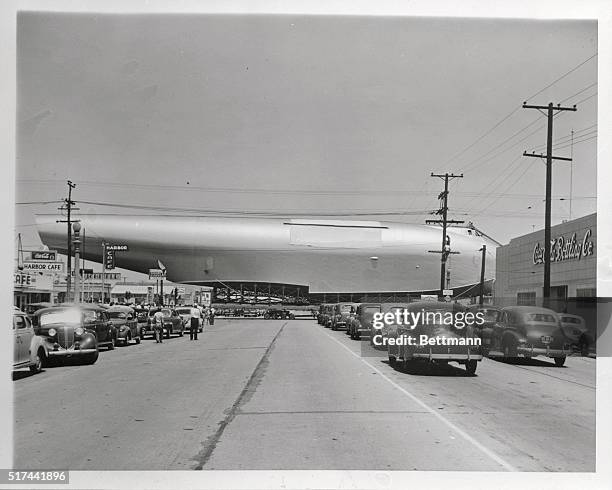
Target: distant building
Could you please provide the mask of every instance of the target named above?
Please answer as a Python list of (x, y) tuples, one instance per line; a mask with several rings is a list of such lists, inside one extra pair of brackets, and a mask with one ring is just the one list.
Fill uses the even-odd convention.
[[(597, 242), (597, 213), (582, 217), (551, 227), (551, 307), (559, 311), (567, 307), (568, 300), (596, 298)], [(544, 242), (544, 230), (539, 230), (532, 233), (511, 239), (510, 243), (497, 248), (496, 261), (496, 277), (494, 291), (496, 304), (541, 305), (543, 296), (544, 268), (544, 254), (546, 250)]]

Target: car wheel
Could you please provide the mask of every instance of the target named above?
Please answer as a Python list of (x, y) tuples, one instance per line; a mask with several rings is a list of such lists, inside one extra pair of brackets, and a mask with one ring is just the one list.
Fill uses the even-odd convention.
[(565, 356), (561, 357), (555, 357), (554, 360), (555, 364), (557, 367), (561, 367), (565, 364), (566, 358)]
[(179, 336), (182, 337), (184, 336), (184, 332), (182, 328), (179, 333)]
[(391, 367), (395, 367), (396, 363), (396, 358), (393, 356), (390, 355), (388, 356), (389, 364)]
[(43, 352), (41, 348), (37, 353), (34, 359), (34, 364), (30, 366), (29, 370), (33, 373), (38, 373), (42, 370), (43, 364), (44, 350)]
[(470, 375), (474, 375), (476, 371), (477, 367), (477, 361), (475, 360), (468, 360), (465, 365), (466, 369), (466, 372)]
[(136, 340), (136, 344), (140, 344), (141, 340), (141, 337), (139, 336), (134, 340)]
[(116, 339), (114, 338), (112, 338), (110, 344), (108, 344), (108, 350), (114, 350), (116, 345)]
[(353, 339), (358, 341), (362, 338), (360, 338), (360, 334), (359, 332), (355, 332), (353, 335)]
[(169, 328), (166, 332), (166, 339), (170, 339), (170, 330)]

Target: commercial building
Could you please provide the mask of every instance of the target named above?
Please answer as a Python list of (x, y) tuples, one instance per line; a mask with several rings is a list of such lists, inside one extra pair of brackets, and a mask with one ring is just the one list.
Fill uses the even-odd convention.
[[(551, 228), (550, 256), (551, 260), (551, 295), (550, 307), (558, 311), (567, 310), (570, 304), (596, 298), (597, 240), (597, 213), (564, 222)], [(497, 248), (496, 261), (496, 276), (494, 290), (495, 304), (541, 305), (543, 296), (544, 270), (544, 254), (546, 250), (544, 242), (544, 229), (512, 239), (510, 243)]]

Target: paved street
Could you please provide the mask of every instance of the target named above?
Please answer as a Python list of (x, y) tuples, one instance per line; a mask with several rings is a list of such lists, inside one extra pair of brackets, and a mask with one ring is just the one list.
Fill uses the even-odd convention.
[(595, 359), (570, 357), (564, 368), (556, 368), (551, 361), (531, 361), (513, 365), (486, 359), (480, 363), (475, 377), (466, 376), (463, 367), (453, 364), (412, 375), (389, 367), (386, 357), (362, 357), (360, 342), (351, 341), (343, 332), (325, 329), (312, 320), (219, 320), (193, 343), (185, 336), (157, 344), (152, 340), (102, 353), (96, 365), (52, 367), (35, 376), (20, 371), (15, 377), (15, 468), (55, 468), (79, 470), (226, 469), (311, 469), (595, 471)]

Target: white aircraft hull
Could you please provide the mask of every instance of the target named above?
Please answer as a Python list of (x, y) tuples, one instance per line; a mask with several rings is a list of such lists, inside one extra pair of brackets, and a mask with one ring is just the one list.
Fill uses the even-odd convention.
[[(101, 261), (103, 240), (111, 244), (128, 246), (128, 252), (116, 252), (116, 266), (145, 273), (161, 261), (167, 271), (167, 279), (174, 282), (198, 284), (254, 282), (301, 285), (309, 287), (310, 293), (416, 292), (439, 289), (441, 254), (428, 251), (441, 249), (441, 227), (390, 222), (287, 219), (254, 219), (214, 217), (130, 216), (86, 215), (78, 217), (86, 233), (85, 259)], [(486, 280), (494, 277), (496, 243), (475, 231), (464, 228), (448, 228), (452, 252), (446, 267), (451, 270), (451, 288), (473, 284), (480, 281), (481, 245), (487, 245)], [(41, 239), (48, 248), (66, 252), (66, 225), (56, 223), (57, 216), (37, 215), (38, 230)]]

